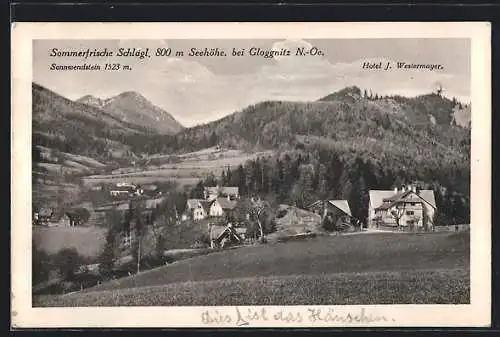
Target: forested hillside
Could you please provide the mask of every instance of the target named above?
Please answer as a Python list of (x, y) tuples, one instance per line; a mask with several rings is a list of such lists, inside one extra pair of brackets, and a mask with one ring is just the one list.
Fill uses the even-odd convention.
[(126, 135), (137, 134), (145, 134), (146, 130), (136, 125), (124, 122), (95, 107), (69, 100), (43, 87), (33, 83), (32, 90), (33, 146), (39, 145), (65, 152), (103, 159), (109, 158), (113, 150), (123, 150), (127, 148), (124, 142)]

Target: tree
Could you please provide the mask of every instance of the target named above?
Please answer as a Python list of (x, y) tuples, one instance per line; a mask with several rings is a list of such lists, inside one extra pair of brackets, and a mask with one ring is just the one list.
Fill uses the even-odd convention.
[(274, 216), (272, 213), (274, 201), (267, 201), (261, 199), (253, 201), (249, 212), (251, 217), (251, 219), (255, 220), (258, 226), (260, 240), (263, 242), (265, 241), (265, 234), (270, 233), (275, 230)]
[(147, 231), (146, 224), (143, 220), (142, 216), (143, 212), (142, 204), (141, 206), (140, 203), (136, 203), (134, 209), (133, 207), (133, 211), (134, 237), (132, 247), (132, 254), (135, 258), (137, 262), (137, 273), (139, 273), (141, 264), (142, 254), (142, 248), (143, 250), (142, 243), (143, 239)]
[(113, 209), (109, 214), (107, 220), (108, 228), (106, 236), (106, 240), (104, 248), (98, 259), (99, 265), (99, 270), (101, 275), (106, 276), (110, 276), (112, 273), (113, 265), (118, 253), (117, 251), (119, 247), (117, 243), (118, 238), (120, 234), (122, 234), (124, 229), (121, 217), (117, 211)]
[(48, 280), (51, 268), (51, 261), (49, 255), (43, 251), (39, 250), (34, 241), (33, 240), (32, 247), (32, 281), (33, 285)]
[(202, 181), (199, 181), (195, 187), (195, 188), (192, 189), (190, 193), (190, 198), (195, 199), (203, 199), (204, 197), (204, 185)]
[(80, 256), (75, 248), (62, 248), (56, 255), (54, 259), (54, 265), (58, 268), (60, 276), (65, 280), (73, 280), (77, 269), (83, 262), (83, 258)]
[(392, 216), (396, 221), (398, 228), (399, 229), (401, 225), (400, 222), (401, 219), (404, 214), (405, 209), (404, 208), (404, 207), (401, 208), (397, 207), (393, 207), (395, 208), (391, 209), (390, 213)]
[(159, 234), (156, 239), (155, 252), (154, 251), (155, 258), (158, 262), (162, 263), (164, 258), (164, 254), (166, 242), (165, 237), (162, 235), (164, 234)]
[(211, 147), (217, 145), (218, 141), (218, 138), (215, 132), (212, 132), (212, 133), (209, 140), (209, 147)]

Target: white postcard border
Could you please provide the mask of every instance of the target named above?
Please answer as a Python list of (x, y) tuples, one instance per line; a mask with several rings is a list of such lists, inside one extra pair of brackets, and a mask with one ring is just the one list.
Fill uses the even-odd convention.
[[(317, 322), (287, 323), (274, 320), (252, 322), (250, 327), (302, 327), (419, 326), (448, 327), (489, 326), (491, 307), (491, 148), (491, 55), (490, 24), (486, 22), (450, 22), (392, 23), (388, 22), (354, 23), (16, 23), (12, 25), (12, 42), (11, 53), (12, 67), (11, 84), (12, 88), (11, 207), (12, 212), (11, 231), (12, 253), (11, 266), (11, 315), (13, 327), (183, 327), (202, 326), (201, 313), (207, 308), (201, 307), (125, 307), (31, 308), (31, 164), (31, 116), (32, 40), (37, 39), (200, 39), (313, 38), (452, 38), (471, 38), (471, 100), (472, 104), (471, 165), (471, 305), (393, 305), (331, 306), (338, 314), (359, 313), (362, 308), (374, 315), (387, 317), (387, 321), (346, 323), (338, 322)], [(306, 317), (308, 308), (327, 308), (323, 306), (267, 307), (270, 313), (284, 310), (304, 313)], [(219, 312), (234, 315), (235, 307), (216, 307)], [(235, 327), (234, 323), (224, 324), (202, 325), (206, 327)]]

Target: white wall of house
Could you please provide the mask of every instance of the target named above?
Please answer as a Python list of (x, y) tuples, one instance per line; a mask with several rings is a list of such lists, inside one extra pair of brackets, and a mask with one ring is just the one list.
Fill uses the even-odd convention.
[(209, 211), (209, 215), (214, 217), (221, 216), (224, 214), (223, 210), (219, 202), (215, 201), (211, 204)]
[(193, 209), (193, 220), (200, 220), (205, 219), (207, 215), (205, 211), (201, 205), (200, 205)]
[(376, 212), (370, 205), (369, 211), (370, 217), (369, 226), (373, 228), (377, 227), (377, 223), (376, 218), (380, 216), (380, 224), (384, 226), (399, 226), (396, 217), (392, 215), (392, 211), (401, 215), (399, 222), (400, 227), (406, 227), (410, 226), (412, 221), (415, 222), (415, 228), (424, 228), (427, 223), (428, 229), (432, 229), (435, 210), (432, 206), (424, 201), (416, 203), (412, 202), (403, 202), (398, 204), (387, 210), (380, 210)]

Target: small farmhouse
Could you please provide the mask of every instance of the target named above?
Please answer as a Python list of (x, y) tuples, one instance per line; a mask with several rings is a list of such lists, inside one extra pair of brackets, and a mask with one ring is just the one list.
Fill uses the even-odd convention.
[(223, 197), (231, 199), (229, 200), (234, 200), (239, 199), (239, 189), (238, 187), (216, 186), (214, 187), (205, 187), (204, 190), (204, 196), (205, 200), (207, 200), (211, 201), (216, 199), (219, 197)]
[(59, 226), (64, 227), (71, 227), (71, 220), (67, 213), (65, 213), (60, 217), (58, 222)]
[(210, 224), (209, 227), (209, 235), (211, 244), (211, 248), (221, 247), (222, 248), (229, 246), (229, 245), (242, 244), (244, 243), (247, 230), (247, 227), (234, 227), (230, 222), (227, 226), (223, 226)]
[(188, 199), (186, 203), (186, 206), (185, 217), (182, 218), (187, 218), (197, 221), (195, 220), (200, 220), (204, 219), (208, 216), (206, 208), (206, 204), (204, 208), (204, 203), (201, 203), (206, 200), (196, 199)]
[(414, 186), (402, 187), (401, 189), (387, 190), (370, 190), (369, 193), (370, 202), (369, 207), (368, 228), (404, 229), (412, 229), (433, 230), (434, 226), (433, 219), (437, 208), (433, 190), (421, 190)]
[(37, 225), (48, 225), (48, 224), (51, 220), (54, 214), (54, 210), (50, 208), (40, 208), (38, 212), (34, 212), (33, 217), (33, 223)]
[(354, 223), (349, 204), (347, 200), (319, 200), (312, 204), (307, 207), (307, 209), (321, 216), (322, 221), (325, 228), (331, 230), (346, 230), (351, 229)]
[(65, 213), (65, 218), (66, 216), (69, 220), (69, 227), (72, 227), (79, 226), (82, 224), (83, 220), (81, 216), (77, 211), (72, 210)]
[(142, 195), (144, 191), (143, 189), (133, 184), (125, 182), (120, 182), (116, 184), (115, 188), (109, 191), (110, 195), (113, 197), (120, 198), (131, 197), (134, 195)]
[(209, 215), (213, 217), (217, 217), (226, 215), (230, 215), (231, 213), (235, 208), (237, 204), (237, 201), (233, 200), (232, 200), (228, 197), (219, 197), (211, 202), (210, 205), (209, 211)]

